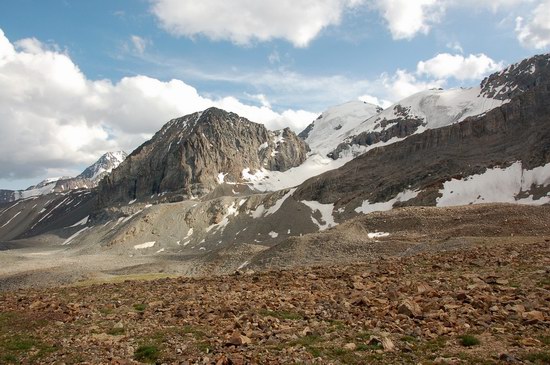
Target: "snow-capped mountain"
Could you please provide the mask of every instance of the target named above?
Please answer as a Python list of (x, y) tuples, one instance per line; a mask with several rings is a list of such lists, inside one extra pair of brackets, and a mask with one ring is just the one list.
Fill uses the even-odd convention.
[(356, 133), (357, 128), (366, 120), (375, 115), (379, 114), (383, 109), (377, 105), (371, 104), (357, 100), (348, 102), (331, 108), (324, 112), (303, 131), (298, 135), (307, 142), (313, 152), (325, 156), (334, 149), (352, 133)]
[(63, 193), (71, 190), (80, 189), (87, 189), (96, 187), (100, 180), (106, 176), (126, 158), (127, 154), (123, 151), (105, 153), (99, 160), (85, 169), (81, 174), (76, 177), (62, 177), (48, 178), (35, 185), (31, 186), (24, 190), (18, 190), (14, 191), (8, 190), (0, 190), (0, 203), (10, 202), (53, 193)]
[(450, 90), (436, 89), (426, 90), (410, 96), (396, 103), (379, 113), (367, 119), (345, 134), (344, 138), (335, 135), (336, 139), (340, 139), (340, 144), (327, 154), (334, 159), (345, 157), (349, 152), (357, 156), (376, 146), (386, 145), (403, 139), (411, 135), (421, 133), (429, 129), (437, 129), (461, 122), (468, 118), (481, 115), (508, 102), (514, 97), (550, 80), (550, 58), (547, 54), (535, 56), (512, 65), (501, 71), (493, 74), (482, 81), (479, 87), (448, 89)]
[(302, 184), (294, 194), (301, 200), (321, 202), (326, 205), (333, 204), (335, 214), (350, 215), (390, 209), (406, 205), (430, 205), (445, 206), (500, 202), (542, 205), (550, 203), (550, 78), (550, 53), (514, 64), (484, 80), (479, 88), (445, 90), (430, 90), (412, 95), (362, 123), (357, 130), (363, 128), (364, 132), (351, 136), (330, 155), (338, 160), (347, 157), (346, 151), (360, 151), (364, 148), (383, 147), (368, 151), (344, 166), (315, 177)]
[(116, 152), (108, 152), (103, 155), (99, 160), (87, 168), (79, 175), (75, 178), (82, 179), (86, 179), (96, 183), (100, 181), (103, 177), (110, 173), (113, 169), (119, 166), (126, 158), (128, 156), (126, 152), (122, 151), (118, 151)]

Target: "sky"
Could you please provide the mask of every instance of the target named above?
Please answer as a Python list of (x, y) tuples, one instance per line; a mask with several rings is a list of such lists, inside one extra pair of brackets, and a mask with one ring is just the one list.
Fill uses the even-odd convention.
[(214, 106), (231, 111), (273, 129), (289, 127), (298, 133), (328, 107), (358, 99), (386, 107), (413, 93), (435, 87), (451, 88), (477, 86), (484, 77), (526, 57), (550, 51), (550, 0), (200, 0), (6, 0), (0, 2), (0, 189), (24, 189), (48, 177), (75, 176), (106, 152), (120, 150), (130, 152), (150, 137), (171, 119)]

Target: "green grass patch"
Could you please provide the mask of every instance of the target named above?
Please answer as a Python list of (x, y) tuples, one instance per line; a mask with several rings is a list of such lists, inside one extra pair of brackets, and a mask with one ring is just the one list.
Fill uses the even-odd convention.
[[(23, 356), (33, 349), (33, 356), (31, 356), (31, 360), (35, 360), (39, 359), (48, 353), (55, 351), (55, 349), (48, 345), (37, 340), (33, 337), (24, 333), (22, 333), (15, 336), (11, 335), (8, 337), (0, 338), (0, 350), (1, 358), (6, 362), (15, 362), (19, 363), (19, 357)], [(12, 360), (16, 358), (16, 362)]]
[(356, 351), (373, 351), (383, 349), (383, 347), (381, 343), (370, 344), (361, 343), (357, 345)]
[(205, 341), (201, 341), (196, 343), (196, 348), (200, 351), (206, 353), (210, 353), (211, 346), (210, 343), (209, 343)]
[(123, 328), (111, 328), (108, 332), (107, 330), (107, 334), (114, 336), (120, 336), (125, 334), (125, 329)]
[(367, 331), (359, 331), (355, 336), (355, 337), (357, 340), (366, 341), (370, 339), (372, 335), (373, 334)]
[(538, 364), (550, 364), (550, 353), (548, 352), (538, 352), (536, 353), (532, 353), (528, 354), (525, 356), (525, 360), (527, 360), (533, 363)]
[(401, 341), (411, 344), (418, 342), (418, 340), (417, 338), (413, 336), (406, 335), (402, 337), (401, 336)]
[(332, 332), (344, 330), (346, 327), (344, 322), (337, 320), (329, 320), (328, 322), (330, 327), (328, 330), (329, 333), (333, 333)]
[(15, 337), (7, 339), (3, 344), (4, 349), (8, 350), (9, 351), (27, 351), (36, 346), (37, 342), (33, 339), (28, 337), (21, 337), (17, 336), (19, 337)]
[(138, 348), (134, 354), (134, 359), (138, 361), (144, 362), (155, 363), (159, 357), (160, 355), (160, 349), (155, 345), (143, 345), (139, 347)]
[(259, 311), (260, 316), (269, 316), (280, 319), (287, 320), (302, 320), (303, 316), (300, 314), (295, 312), (285, 311), (273, 311), (264, 309)]
[(480, 340), (476, 337), (472, 335), (463, 335), (459, 337), (459, 341), (462, 346), (469, 347), (476, 346), (480, 344)]
[(189, 325), (185, 325), (181, 330), (183, 334), (190, 334), (197, 339), (201, 339), (206, 337), (206, 333), (199, 328)]
[(145, 305), (147, 304), (141, 303), (137, 303), (133, 305), (134, 310), (139, 311), (137, 312), (141, 312), (145, 310), (147, 306)]
[(17, 357), (15, 355), (11, 354), (5, 354), (7, 355), (2, 355), (2, 357), (0, 357), (0, 359), (2, 362), (3, 363), (11, 363), (15, 364), (19, 363), (19, 361)]

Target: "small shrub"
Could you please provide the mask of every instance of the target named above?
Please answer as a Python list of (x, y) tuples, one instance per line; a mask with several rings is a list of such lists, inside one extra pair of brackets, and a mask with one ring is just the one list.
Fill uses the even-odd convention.
[(154, 363), (158, 359), (160, 352), (160, 351), (156, 346), (152, 345), (146, 345), (142, 346), (139, 346), (134, 355), (135, 360)]
[(480, 344), (480, 340), (474, 336), (472, 335), (464, 335), (460, 336), (460, 342), (462, 346), (469, 347), (475, 346)]
[(146, 305), (142, 303), (137, 303), (139, 304), (134, 304), (133, 307), (135, 310), (141, 312), (145, 310), (146, 309)]

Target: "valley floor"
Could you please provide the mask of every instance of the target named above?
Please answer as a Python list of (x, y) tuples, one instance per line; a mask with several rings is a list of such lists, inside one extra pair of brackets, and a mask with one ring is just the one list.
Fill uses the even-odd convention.
[(170, 278), (42, 289), (16, 290), (0, 294), (0, 363), (148, 363), (249, 364), (339, 364), (390, 363), (435, 364), (550, 363), (550, 236), (486, 237), (449, 251), (424, 251), (411, 256), (378, 258), (366, 263), (280, 270), (204, 278)]

